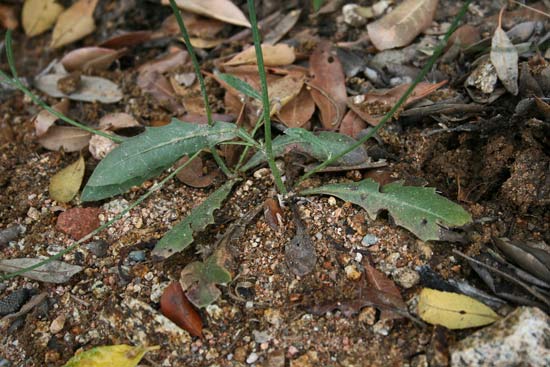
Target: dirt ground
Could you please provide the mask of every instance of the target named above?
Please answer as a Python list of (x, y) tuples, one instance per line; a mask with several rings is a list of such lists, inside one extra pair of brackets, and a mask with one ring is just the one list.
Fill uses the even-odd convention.
[[(446, 130), (432, 118), (403, 117), (382, 129), (379, 142), (368, 143), (371, 153), (388, 161), (387, 168), (318, 175), (307, 183), (334, 182), (372, 176), (404, 180), (407, 184), (434, 186), (442, 195), (462, 205), (474, 217), (474, 224), (464, 230), (465, 243), (423, 242), (405, 229), (395, 226), (386, 214), (372, 221), (360, 207), (329, 197), (303, 197), (297, 206), (311, 235), (319, 257), (314, 272), (300, 279), (292, 274), (285, 263), (284, 246), (294, 234), (290, 210), (285, 208), (286, 230), (277, 234), (260, 214), (252, 220), (232, 250), (238, 266), (236, 279), (222, 290), (222, 297), (213, 305), (200, 311), (205, 327), (203, 339), (191, 338), (186, 332), (167, 327), (159, 317), (159, 297), (166, 284), (177, 279), (184, 265), (200, 258), (200, 250), (212, 244), (223, 229), (272, 195), (273, 182), (265, 169), (259, 168), (238, 185), (222, 209), (216, 212), (216, 223), (196, 238), (195, 247), (164, 262), (154, 262), (149, 253), (157, 240), (214, 189), (195, 189), (173, 180), (123, 219), (62, 259), (86, 268), (65, 284), (48, 284), (19, 277), (0, 283), (1, 296), (23, 288), (47, 293), (47, 300), (0, 332), (0, 356), (15, 366), (60, 366), (80, 348), (119, 343), (158, 345), (162, 348), (145, 356), (142, 366), (241, 366), (254, 363), (258, 366), (444, 366), (448, 347), (473, 331), (454, 332), (432, 327), (421, 327), (407, 319), (379, 320), (380, 312), (371, 306), (348, 318), (337, 310), (320, 315), (309, 312), (316, 305), (345, 298), (354, 283), (348, 269), (360, 269), (363, 257), (396, 282), (412, 310), (421, 285), (417, 278), (416, 268), (426, 264), (445, 278), (465, 279), (481, 288), (485, 287), (466, 262), (451, 252), (455, 248), (474, 256), (489, 246), (493, 237), (550, 242), (550, 125), (539, 118), (514, 114), (519, 98), (506, 94), (477, 113), (447, 121), (448, 128), (469, 123), (470, 129)], [(0, 258), (43, 257), (54, 254), (74, 242), (55, 227), (60, 212), (75, 206), (100, 208), (103, 223), (145, 192), (150, 182), (129, 193), (102, 202), (59, 204), (48, 197), (49, 178), (78, 157), (78, 153), (47, 151), (37, 143), (31, 118), (40, 110), (19, 92), (0, 97), (0, 230), (19, 223), (26, 228), (20, 239), (0, 248)], [(70, 116), (80, 121), (92, 122), (107, 112), (128, 111), (144, 124), (170, 119), (171, 114), (135, 87), (136, 66), (160, 53), (160, 48), (145, 47), (120, 61), (121, 67), (103, 74), (123, 86), (124, 100), (114, 105), (76, 102)], [(118, 29), (155, 29), (170, 12), (155, 1), (138, 1), (119, 18), (99, 19), (97, 32), (79, 43), (91, 45)], [(48, 50), (46, 36), (28, 39), (20, 32), (14, 32), (15, 53), (21, 76), (33, 77), (53, 59), (64, 53)], [(296, 27), (309, 28), (334, 41), (352, 41), (358, 30), (344, 25), (336, 13), (311, 19), (305, 13)], [(435, 21), (449, 23), (459, 7), (452, 2), (441, 0)], [(452, 88), (458, 88), (465, 64), (449, 65)], [(498, 2), (484, 1), (478, 5), (490, 15), (498, 14)], [(65, 319), (62, 330), (52, 334), (50, 325), (62, 314)], [(97, 162), (85, 151), (88, 178)], [(465, 19), (470, 24), (482, 23), (480, 16), (470, 12)], [(371, 247), (361, 243), (367, 233), (378, 238)], [(112, 1), (100, 1), (101, 6), (117, 9)], [(270, 2), (266, 2), (260, 13), (269, 13)], [(49, 104), (57, 100), (43, 96)]]

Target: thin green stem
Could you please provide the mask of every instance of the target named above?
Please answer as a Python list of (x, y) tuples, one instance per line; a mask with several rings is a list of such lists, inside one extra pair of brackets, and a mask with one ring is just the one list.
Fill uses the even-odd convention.
[[(240, 156), (237, 164), (235, 168), (237, 172), (244, 162), (244, 160), (246, 157), (250, 148), (248, 145), (243, 151)], [(259, 117), (255, 124), (253, 129), (251, 135), (254, 139), (254, 137), (257, 131), (262, 125), (263, 120), (263, 116), (262, 116), (260, 117)]]
[(259, 75), (261, 84), (261, 88), (263, 111), (263, 117), (265, 136), (265, 152), (268, 163), (273, 175), (276, 187), (281, 194), (287, 194), (286, 188), (282, 181), (281, 174), (275, 162), (272, 147), (271, 129), (270, 110), (270, 101), (269, 99), (267, 83), (260, 37), (257, 21), (254, 3), (254, 0), (247, 0), (252, 33), (255, 49)]
[[(195, 73), (198, 79), (204, 103), (207, 117), (208, 125), (213, 126), (214, 122), (212, 116), (211, 108), (209, 102), (208, 94), (206, 88), (204, 79), (201, 72), (199, 63), (188, 33), (179, 9), (175, 1), (174, 0), (170, 0), (171, 7), (180, 29), (180, 32), (183, 38), (194, 68)], [(219, 155), (214, 146), (210, 146), (211, 154), (216, 162), (227, 177), (233, 177), (234, 175), (228, 168), (225, 163)]]
[(440, 42), (428, 62), (410, 86), (398, 101), (376, 126), (371, 131), (358, 141), (347, 149), (336, 155), (326, 160), (310, 171), (306, 173), (297, 181), (296, 186), (312, 175), (325, 168), (345, 155), (359, 147), (372, 137), (384, 126), (407, 99), (414, 90), (417, 84), (424, 79), (424, 78), (431, 69), (442, 52), (445, 47), (450, 36), (457, 28), (460, 21), (466, 13), (469, 4), (471, 0), (465, 2), (460, 11), (454, 19), (452, 25), (446, 33), (444, 37)]
[(107, 222), (100, 226), (90, 233), (65, 249), (45, 260), (23, 269), (1, 276), (0, 277), (0, 282), (23, 274), (29, 271), (36, 269), (62, 257), (66, 254), (72, 251), (84, 242), (88, 240), (120, 219), (131, 210), (140, 204), (155, 192), (159, 190), (163, 185), (183, 169), (189, 165), (202, 151), (202, 149), (191, 156), (189, 160), (175, 170), (157, 184), (153, 186), (143, 195), (133, 203), (126, 207), (123, 211)]
[(26, 87), (22, 83), (19, 79), (18, 76), (15, 64), (15, 60), (13, 55), (11, 30), (7, 30), (5, 37), (5, 44), (7, 60), (13, 77), (9, 77), (6, 73), (0, 70), (0, 76), (3, 80), (5, 82), (18, 89), (28, 96), (35, 104), (46, 110), (61, 120), (65, 121), (69, 124), (93, 134), (107, 138), (117, 143), (121, 143), (125, 140), (123, 138), (111, 135), (99, 130), (97, 130), (82, 124), (66, 116), (48, 105)]

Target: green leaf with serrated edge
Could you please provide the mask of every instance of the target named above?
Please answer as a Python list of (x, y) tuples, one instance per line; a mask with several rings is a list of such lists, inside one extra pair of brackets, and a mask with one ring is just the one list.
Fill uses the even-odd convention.
[(186, 291), (186, 295), (190, 302), (200, 309), (211, 304), (217, 300), (222, 293), (216, 286), (216, 284), (228, 284), (231, 280), (231, 275), (227, 270), (217, 264), (215, 256), (211, 256), (204, 262), (193, 262), (185, 267), (181, 274), (180, 281), (182, 288)]
[[(289, 128), (285, 130), (285, 135), (278, 136), (272, 142), (273, 153), (275, 157), (279, 157), (290, 151), (296, 151), (307, 155), (319, 161), (323, 161), (342, 152), (350, 146), (356, 143), (356, 140), (346, 135), (334, 132), (321, 132), (316, 135), (302, 128)], [(342, 165), (349, 166), (362, 164), (368, 159), (368, 155), (364, 147), (360, 146), (347, 154), (335, 162), (334, 165)], [(243, 171), (250, 169), (266, 161), (265, 155), (262, 151), (258, 151), (241, 169)]]
[[(212, 126), (186, 123), (173, 119), (171, 124), (162, 127), (148, 128), (144, 133), (126, 140), (104, 158), (96, 168), (83, 191), (81, 199), (84, 201), (97, 200), (109, 197), (109, 193), (127, 189), (133, 185), (138, 185), (146, 179), (151, 177), (152, 172), (158, 172), (170, 166), (182, 156), (192, 154), (204, 148), (235, 138), (238, 132), (238, 127), (232, 123), (217, 122)], [(119, 190), (113, 190), (113, 185), (121, 186)], [(109, 187), (102, 193), (100, 187)]]
[(217, 77), (239, 92), (251, 98), (261, 101), (261, 94), (248, 83), (245, 81), (235, 76), (230, 74), (220, 73), (216, 73)]
[(207, 225), (214, 223), (213, 211), (220, 207), (222, 203), (229, 194), (237, 180), (230, 180), (215, 191), (198, 206), (194, 208), (188, 216), (182, 221), (177, 224), (169, 231), (165, 235), (157, 244), (152, 254), (161, 258), (166, 258), (178, 252), (182, 251), (190, 245), (193, 241), (193, 234), (205, 229)]
[(375, 219), (379, 211), (386, 209), (397, 224), (409, 230), (423, 241), (434, 240), (441, 240), (442, 228), (439, 226), (450, 227), (457, 227), (462, 226), (472, 221), (471, 215), (459, 205), (436, 193), (435, 188), (408, 186), (403, 186), (401, 182), (394, 182), (386, 185), (379, 189), (379, 184), (371, 179), (358, 182), (337, 184), (332, 184), (305, 190), (299, 193), (304, 195), (319, 194), (325, 194), (335, 196), (343, 200), (351, 202), (360, 206), (366, 210), (371, 218)]

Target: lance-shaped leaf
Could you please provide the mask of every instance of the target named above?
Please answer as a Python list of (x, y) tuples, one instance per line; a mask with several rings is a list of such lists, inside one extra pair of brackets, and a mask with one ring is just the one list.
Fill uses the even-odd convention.
[(375, 219), (379, 211), (387, 210), (397, 224), (409, 230), (423, 241), (444, 239), (445, 227), (456, 227), (464, 225), (472, 221), (471, 215), (459, 205), (437, 194), (434, 188), (403, 186), (401, 182), (394, 182), (383, 186), (381, 191), (379, 184), (371, 179), (358, 182), (337, 184), (332, 184), (302, 191), (303, 195), (320, 194), (332, 195), (358, 205), (365, 209), (371, 218)]
[[(273, 153), (275, 157), (279, 157), (291, 151), (300, 152), (320, 161), (325, 160), (345, 150), (357, 142), (352, 138), (345, 135), (333, 132), (322, 132), (317, 135), (302, 128), (288, 128), (283, 135), (276, 137), (272, 143)], [(344, 166), (359, 165), (369, 159), (365, 148), (361, 146), (348, 153), (334, 163), (334, 165), (346, 165)], [(265, 152), (258, 151), (240, 170), (245, 171), (258, 165), (266, 161)]]
[(494, 66), (497, 74), (502, 83), (507, 90), (514, 95), (518, 95), (518, 53), (515, 47), (501, 27), (502, 10), (499, 17), (499, 22), (492, 39), (490, 56), (491, 62)]
[(138, 185), (146, 179), (153, 177), (179, 159), (182, 155), (190, 155), (204, 148), (235, 138), (238, 130), (237, 125), (221, 122), (217, 122), (212, 126), (184, 123), (174, 119), (171, 124), (162, 127), (148, 128), (144, 133), (126, 140), (103, 159), (92, 174), (82, 194), (82, 201), (99, 200), (125, 191), (134, 185)]
[[(72, 276), (81, 271), (83, 267), (66, 263), (61, 261), (54, 260), (35, 269), (25, 272), (22, 276), (35, 280), (59, 284), (67, 282)], [(16, 258), (14, 259), (6, 259), (0, 260), (0, 271), (11, 273), (34, 265), (43, 261), (43, 259), (33, 258)]]
[(166, 258), (187, 248), (193, 241), (193, 234), (201, 231), (205, 229), (207, 225), (214, 223), (214, 219), (213, 214), (214, 210), (218, 209), (229, 194), (236, 181), (232, 180), (227, 182), (214, 192), (198, 206), (193, 209), (190, 214), (182, 221), (176, 225), (168, 232), (164, 236), (157, 244), (152, 253), (155, 256)]
[(49, 190), (50, 196), (56, 201), (64, 203), (71, 201), (76, 195), (82, 183), (85, 171), (85, 163), (84, 159), (81, 155), (78, 160), (61, 170), (52, 177), (50, 181)]
[(134, 367), (138, 365), (140, 361), (147, 352), (160, 349), (160, 346), (150, 346), (152, 347), (138, 346), (134, 347), (129, 345), (125, 345), (117, 345), (99, 346), (73, 356), (63, 367), (97, 367), (101, 366)]
[(220, 73), (215, 73), (216, 77), (222, 81), (226, 83), (231, 87), (235, 89), (239, 92), (247, 96), (261, 101), (261, 94), (248, 83), (245, 81), (235, 76), (230, 74)]

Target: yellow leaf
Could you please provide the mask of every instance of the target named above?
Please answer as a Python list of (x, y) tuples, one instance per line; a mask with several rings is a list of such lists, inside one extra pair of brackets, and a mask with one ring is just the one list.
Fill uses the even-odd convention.
[(78, 354), (72, 357), (63, 367), (103, 367), (107, 366), (114, 367), (135, 367), (146, 353), (150, 351), (159, 349), (159, 346), (145, 347), (141, 346), (135, 347), (127, 345), (112, 345), (110, 346), (104, 346), (96, 347), (84, 352)]
[(450, 329), (461, 329), (482, 326), (492, 323), (500, 319), (500, 316), (491, 309), (480, 302), (467, 296), (455, 293), (439, 291), (433, 289), (425, 288), (420, 292), (418, 307), (418, 313), (421, 319), (431, 324), (435, 324), (444, 326)]
[(91, 33), (95, 30), (95, 25), (93, 15), (98, 0), (79, 0), (59, 16), (52, 35), (51, 47), (56, 48), (60, 47), (80, 39)]
[(83, 158), (81, 155), (78, 160), (63, 169), (54, 175), (50, 180), (49, 191), (51, 198), (59, 202), (66, 203), (73, 199), (78, 192), (84, 176), (85, 168), (85, 163)]
[(57, 4), (55, 0), (25, 0), (22, 11), (22, 21), (23, 27), (27, 36), (32, 37), (40, 34), (51, 28), (61, 13), (64, 9), (62, 5)]

